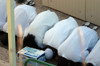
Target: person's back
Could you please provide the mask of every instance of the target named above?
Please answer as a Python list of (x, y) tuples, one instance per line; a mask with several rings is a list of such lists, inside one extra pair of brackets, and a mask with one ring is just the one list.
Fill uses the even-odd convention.
[[(38, 48), (33, 46), (35, 45), (39, 46), (37, 47), (42, 49), (46, 47), (45, 46), (43, 43), (43, 40), (45, 32), (51, 28), (53, 27), (51, 26), (54, 26), (58, 21), (59, 20), (57, 14), (54, 12), (52, 12), (49, 10), (45, 11), (44, 11), (38, 14), (34, 20), (30, 25), (29, 27), (25, 29), (24, 36), (24, 40), (23, 41), (24, 47), (27, 46), (36, 48)], [(32, 41), (30, 41), (31, 38)]]
[(23, 30), (23, 34), (25, 29), (25, 28), (29, 26), (36, 16), (37, 15), (36, 8), (35, 7), (23, 4), (24, 5), (20, 5), (18, 6), (14, 9), (15, 13), (14, 12), (15, 16), (15, 29), (17, 33), (17, 25), (20, 24), (21, 24)]
[(3, 26), (7, 21), (6, 19), (7, 17), (7, 2), (6, 1), (8, 0), (0, 0), (0, 29), (2, 32)]
[[(30, 24), (34, 19), (37, 14), (36, 12), (36, 8), (35, 7), (23, 4), (20, 5), (19, 5), (14, 9), (15, 23), (15, 32), (17, 36), (17, 28), (18, 24), (21, 24), (23, 32), (24, 32), (25, 28), (29, 26)], [(3, 31), (8, 32), (8, 28), (7, 23), (6, 23), (3, 28)]]
[[(91, 51), (97, 42), (98, 41), (98, 37), (97, 32), (92, 29), (91, 29), (87, 27), (81, 26), (79, 27), (75, 29), (74, 30), (68, 38), (68, 39), (65, 40), (61, 46), (60, 44), (60, 47), (58, 49), (58, 54), (63, 57), (74, 62), (83, 62), (83, 59), (81, 54), (84, 54), (84, 58), (86, 58), (88, 56), (89, 52), (90, 51)], [(82, 31), (84, 40), (81, 39), (81, 35), (80, 37), (79, 35), (78, 29), (80, 28)], [(79, 43), (82, 41), (84, 41), (84, 44)], [(65, 51), (67, 52), (64, 52)]]
[[(15, 22), (14, 21), (15, 25), (15, 30), (16, 36), (17, 38), (17, 26), (20, 24), (22, 27), (23, 33), (24, 31), (24, 29), (29, 26), (29, 25), (34, 18), (35, 18), (36, 14), (35, 8), (34, 7), (23, 4), (26, 0), (17, 0), (15, 1), (19, 4), (18, 5), (14, 10), (14, 14)], [(0, 38), (1, 42), (5, 45), (9, 44), (8, 43), (8, 24), (6, 23), (3, 27), (4, 35), (1, 35)]]
[(62, 44), (63, 40), (64, 42), (67, 37), (68, 39), (68, 37), (74, 29), (78, 27), (78, 25), (74, 18), (73, 17), (69, 17), (69, 18), (62, 20), (56, 24), (55, 24), (53, 28), (52, 28), (46, 32), (43, 40), (43, 43), (52, 47), (56, 49), (58, 49), (58, 47)]

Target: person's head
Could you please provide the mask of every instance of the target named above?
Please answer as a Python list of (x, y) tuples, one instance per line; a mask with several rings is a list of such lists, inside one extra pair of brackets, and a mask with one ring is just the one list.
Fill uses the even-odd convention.
[(87, 63), (86, 66), (95, 66), (91, 63)]
[(23, 43), (23, 47), (27, 47), (26, 46), (38, 49), (42, 49), (39, 47), (38, 48), (37, 42), (35, 40), (35, 36), (31, 34), (28, 34), (25, 38), (24, 36)]
[(27, 1), (28, 0), (14, 0), (18, 3), (21, 4)]

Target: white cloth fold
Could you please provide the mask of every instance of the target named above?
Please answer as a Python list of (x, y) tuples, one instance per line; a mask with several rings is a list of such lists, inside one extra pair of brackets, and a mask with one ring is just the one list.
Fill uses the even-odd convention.
[(100, 66), (100, 39), (95, 46), (87, 57), (86, 59), (86, 63), (91, 63), (95, 66)]
[[(45, 45), (43, 45), (43, 40), (45, 32), (51, 28), (52, 26), (53, 28), (53, 24), (54, 25), (59, 21), (58, 17), (55, 12), (52, 12), (48, 10), (43, 12), (42, 12), (38, 14), (34, 20), (30, 25), (27, 29), (26, 27), (24, 34), (25, 32), (24, 37), (28, 36), (28, 34), (33, 34), (31, 35), (35, 36), (35, 40), (40, 48), (44, 48)], [(33, 40), (34, 40), (34, 39), (33, 38)]]
[(8, 0), (0, 0), (0, 30), (3, 30), (3, 26), (7, 21), (6, 22), (7, 14), (7, 2), (6, 1)]
[(78, 27), (78, 25), (74, 18), (72, 17), (68, 17), (70, 18), (62, 20), (56, 24), (55, 25), (55, 26), (46, 32), (44, 38), (43, 43), (46, 45), (48, 45), (56, 49), (58, 49), (58, 48), (65, 39), (70, 35), (73, 30), (74, 29)]
[[(0, 30), (3, 31), (3, 27), (6, 22), (7, 24), (7, 0), (0, 0)], [(14, 8), (16, 5), (15, 0), (14, 2)]]
[[(98, 37), (97, 32), (92, 29), (89, 28), (84, 26), (82, 26), (75, 29), (74, 30), (70, 36), (62, 43), (58, 49), (58, 54), (63, 57), (72, 61), (77, 62), (82, 62), (83, 60), (83, 54), (85, 59), (87, 57), (89, 53), (88, 50), (92, 50), (96, 43), (97, 43), (98, 39)], [(78, 30), (79, 28), (83, 31), (80, 33), (83, 33), (84, 42), (82, 45), (81, 41), (82, 41), (81, 36), (79, 36), (79, 31)]]
[[(15, 24), (14, 23), (15, 27), (15, 33), (17, 36), (17, 27), (19, 23), (22, 27), (23, 33), (25, 29), (25, 28), (29, 26), (30, 24), (34, 19), (37, 14), (36, 12), (36, 8), (35, 7), (23, 4), (18, 6), (14, 9), (14, 12)], [(3, 31), (8, 32), (8, 24), (6, 23), (3, 28)]]

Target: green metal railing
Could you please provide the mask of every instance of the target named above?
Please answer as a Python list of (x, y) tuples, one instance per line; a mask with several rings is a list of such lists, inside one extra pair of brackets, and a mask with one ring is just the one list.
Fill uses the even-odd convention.
[(29, 59), (25, 61), (24, 66), (28, 66), (27, 65), (29, 61), (35, 62), (41, 64), (43, 64), (45, 66), (55, 66), (57, 65), (50, 64), (46, 62), (37, 60), (35, 59)]

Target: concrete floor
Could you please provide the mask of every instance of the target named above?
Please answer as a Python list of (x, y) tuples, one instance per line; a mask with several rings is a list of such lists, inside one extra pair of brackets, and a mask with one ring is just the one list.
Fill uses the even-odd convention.
[(8, 57), (9, 59), (8, 55), (9, 57), (7, 46), (2, 45), (1, 41), (0, 44), (0, 66), (7, 66), (9, 60)]
[[(59, 17), (60, 20), (65, 19), (69, 17), (69, 15), (65, 14), (51, 8), (47, 7), (41, 5), (41, 0), (34, 0), (36, 3), (35, 8), (36, 6), (37, 13), (41, 13), (40, 12), (50, 9), (49, 10), (56, 12)], [(8, 65), (9, 63), (9, 55), (8, 51), (7, 46), (2, 45), (1, 41), (0, 43), (0, 66), (8, 66), (6, 65), (10, 66)], [(75, 18), (78, 23), (80, 26), (84, 24), (85, 22), (79, 19)], [(49, 60), (48, 62), (54, 64), (58, 63), (56, 61), (58, 60), (54, 59), (53, 60)], [(97, 31), (100, 38), (100, 27)], [(90, 27), (91, 27), (95, 25), (91, 25)]]

